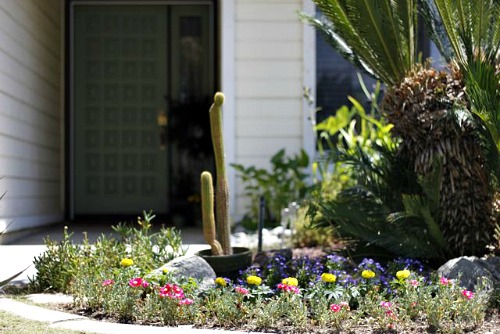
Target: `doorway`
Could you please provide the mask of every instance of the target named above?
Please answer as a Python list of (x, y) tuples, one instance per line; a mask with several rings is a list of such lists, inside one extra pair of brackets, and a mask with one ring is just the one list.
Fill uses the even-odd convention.
[(157, 214), (168, 215), (179, 224), (190, 224), (199, 219), (199, 175), (203, 169), (213, 170), (213, 162), (208, 115), (210, 97), (215, 90), (214, 49), (214, 7), (211, 1), (191, 2), (187, 5), (165, 2), (150, 2), (146, 5), (109, 1), (104, 4), (75, 2), (72, 7), (71, 135), (72, 139), (72, 218), (83, 215), (135, 215), (151, 210)]

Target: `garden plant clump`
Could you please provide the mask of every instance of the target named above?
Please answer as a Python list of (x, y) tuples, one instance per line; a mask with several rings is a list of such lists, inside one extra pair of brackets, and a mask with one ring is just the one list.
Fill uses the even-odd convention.
[[(252, 266), (242, 272), (237, 280), (232, 281), (223, 277), (214, 277), (212, 287), (201, 289), (196, 280), (188, 277), (179, 277), (165, 270), (156, 270), (164, 264), (164, 258), (179, 255), (172, 250), (181, 245), (175, 237), (168, 239), (175, 245), (162, 245), (160, 250), (155, 243), (157, 234), (145, 234), (144, 229), (150, 227), (151, 216), (146, 215), (140, 228), (121, 226), (120, 231), (131, 238), (121, 249), (118, 241), (103, 237), (94, 244), (73, 245), (68, 236), (60, 243), (49, 243), (49, 250), (37, 260), (36, 265), (42, 274), (33, 279), (32, 288), (45, 291), (49, 285), (54, 291), (71, 293), (74, 303), (68, 307), (71, 311), (97, 318), (115, 322), (168, 326), (191, 324), (197, 327), (253, 330), (301, 333), (376, 330), (391, 332), (413, 328), (420, 332), (426, 330), (456, 333), (480, 328), (485, 318), (491, 291), (480, 285), (475, 291), (464, 290), (453, 280), (437, 276), (426, 270), (419, 260), (397, 259), (383, 264), (371, 259), (363, 259), (358, 265), (337, 252), (320, 258), (301, 257), (288, 260), (279, 254), (273, 255), (264, 267)], [(62, 262), (62, 257), (69, 261), (62, 266), (54, 265)]]

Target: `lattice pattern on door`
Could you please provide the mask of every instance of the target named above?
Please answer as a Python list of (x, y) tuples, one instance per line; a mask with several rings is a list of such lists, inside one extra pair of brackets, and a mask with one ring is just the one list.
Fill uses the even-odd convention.
[(75, 85), (74, 99), (75, 135), (75, 213), (139, 213), (143, 210), (153, 209), (157, 212), (165, 212), (167, 205), (167, 160), (165, 151), (159, 149), (160, 145), (156, 120), (158, 110), (164, 106), (164, 97), (166, 90), (166, 37), (165, 14), (159, 7), (127, 6), (108, 8), (104, 6), (90, 6), (75, 13), (75, 63), (74, 67)]

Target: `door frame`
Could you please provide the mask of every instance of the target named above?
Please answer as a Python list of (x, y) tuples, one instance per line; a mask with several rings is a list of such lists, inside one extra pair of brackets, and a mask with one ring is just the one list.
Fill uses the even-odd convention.
[(149, 0), (144, 1), (138, 0), (108, 0), (104, 1), (92, 0), (65, 0), (64, 7), (65, 19), (64, 26), (65, 30), (64, 41), (64, 80), (65, 84), (64, 89), (64, 107), (65, 111), (64, 124), (64, 135), (65, 141), (64, 150), (65, 182), (64, 186), (65, 200), (64, 198), (65, 219), (70, 220), (75, 220), (75, 158), (74, 154), (75, 142), (74, 95), (75, 95), (73, 83), (74, 75), (74, 21), (75, 7), (83, 5), (101, 5), (105, 6), (114, 5), (142, 6), (147, 5), (155, 5), (159, 6), (174, 5), (207, 5), (212, 7), (212, 11), (214, 26), (213, 40), (215, 65), (214, 66), (214, 86), (216, 90), (219, 86), (220, 78), (220, 59), (219, 36), (220, 30), (218, 4), (220, 2), (216, 0)]

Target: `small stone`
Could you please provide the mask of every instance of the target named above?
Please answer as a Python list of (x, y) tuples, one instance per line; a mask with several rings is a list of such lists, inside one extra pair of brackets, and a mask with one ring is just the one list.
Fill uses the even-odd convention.
[(284, 231), (284, 227), (282, 226), (278, 226), (276, 227), (271, 230), (271, 234), (277, 236), (278, 236), (282, 235)]
[(213, 286), (216, 275), (212, 268), (205, 260), (198, 256), (194, 255), (184, 256), (176, 258), (157, 269), (152, 272), (153, 275), (161, 275), (166, 270), (173, 275), (181, 277), (191, 277), (199, 281), (201, 290)]
[(500, 259), (496, 257), (480, 258), (473, 256), (468, 257), (466, 256), (461, 257), (450, 260), (440, 267), (436, 272), (440, 275), (450, 279), (456, 279), (460, 278), (460, 285), (469, 290), (473, 291), (482, 278), (486, 280), (486, 285), (490, 287), (500, 283)]

